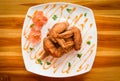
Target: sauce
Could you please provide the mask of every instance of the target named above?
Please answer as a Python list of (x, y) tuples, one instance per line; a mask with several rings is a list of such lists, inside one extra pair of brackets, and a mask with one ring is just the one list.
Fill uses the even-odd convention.
[(85, 70), (87, 70), (89, 66), (89, 64), (86, 64)]
[(68, 74), (71, 68), (72, 67), (68, 67), (68, 69), (64, 71), (62, 69), (62, 73), (66, 73), (65, 72)]
[(56, 7), (56, 4), (53, 4), (51, 8), (48, 10), (46, 15), (53, 9)]
[[(62, 72), (63, 73), (67, 73), (68, 74), (72, 68), (72, 67), (76, 67), (74, 66), (73, 65), (76, 60), (77, 59), (71, 59), (74, 61), (70, 62), (73, 64), (69, 67), (68, 66), (66, 70), (65, 71), (63, 67)], [(67, 65), (67, 64), (66, 63), (66, 65)]]
[(24, 50), (27, 50), (30, 44), (30, 42), (28, 41), (26, 41), (23, 47)]
[(87, 24), (85, 23), (89, 20), (88, 19), (87, 17), (84, 21), (84, 24)]
[(60, 12), (60, 18), (62, 15), (62, 13), (65, 8), (68, 7), (68, 4), (67, 4), (63, 6), (60, 6), (61, 11)]
[(88, 32), (89, 32), (93, 25), (91, 24), (93, 23), (91, 23), (89, 28), (87, 28), (85, 34), (84, 33), (83, 38), (85, 38)]
[[(60, 67), (61, 66), (62, 66), (64, 62), (63, 61), (59, 61), (59, 58), (53, 66), (54, 70), (53, 73), (57, 73), (56, 72)], [(68, 58), (68, 55), (66, 55), (65, 58), (63, 58), (65, 62)]]
[[(86, 22), (87, 24), (88, 18), (86, 18), (81, 25), (80, 23), (81, 28), (82, 26), (82, 31), (84, 29)], [(90, 27), (91, 27), (91, 26), (90, 25)]]
[(64, 9), (65, 8), (69, 5), (67, 4), (65, 5), (63, 7), (63, 5), (56, 9), (48, 18), (49, 18), (53, 15), (60, 9), (61, 9), (60, 12), (60, 16), (62, 16), (62, 12)]
[(49, 69), (51, 67), (56, 63), (57, 59), (56, 60), (53, 56), (50, 60), (51, 64), (49, 65), (46, 64), (47, 61), (48, 63), (49, 58), (46, 59), (44, 63), (43, 68), (45, 70)]
[(93, 25), (93, 24), (92, 22), (90, 25), (90, 29)]
[(78, 22), (83, 15), (84, 14), (80, 14), (80, 15), (75, 17), (74, 25)]
[(42, 51), (34, 54), (34, 53), (32, 54), (34, 55), (33, 57), (31, 52), (30, 55), (29, 55), (31, 60), (37, 59), (45, 53), (45, 51), (43, 49)]
[[(85, 60), (83, 60), (82, 64), (79, 66), (79, 69), (77, 70), (78, 73), (81, 70), (81, 67), (84, 65), (85, 62), (90, 58), (91, 55), (92, 55), (93, 51), (92, 49), (96, 45), (94, 44), (90, 48), (84, 55), (83, 57), (85, 57), (88, 54), (87, 58), (85, 58)], [(90, 52), (90, 53), (89, 52)], [(89, 53), (89, 54), (88, 53)]]
[[(75, 67), (80, 61), (81, 59), (76, 61), (75, 56), (76, 58), (76, 55), (73, 57), (69, 59), (74, 61), (73, 62), (72, 65)], [(82, 46), (84, 46), (83, 49), (82, 48), (80, 52), (81, 54), (83, 50), (84, 52), (84, 50), (87, 46), (86, 41), (85, 44)], [(62, 70), (63, 73), (66, 73), (64, 72), (69, 73), (69, 71), (73, 68), (68, 68), (68, 69), (64, 71)], [(93, 44), (90, 49), (92, 49), (94, 46), (94, 44)], [(83, 56), (81, 57), (84, 58), (86, 54)], [(88, 40), (90, 36), (91, 39), (91, 37), (90, 35), (88, 38)], [(89, 51), (88, 49), (87, 54)], [(65, 68), (64, 66), (63, 69)]]
[(72, 11), (68, 16), (66, 19), (66, 22), (68, 22), (68, 20), (69, 20), (71, 15), (76, 9), (76, 7), (74, 7), (73, 6)]
[(44, 7), (43, 11), (49, 7), (49, 4), (48, 4)]
[(66, 20), (67, 23), (70, 18), (70, 15), (69, 15)]

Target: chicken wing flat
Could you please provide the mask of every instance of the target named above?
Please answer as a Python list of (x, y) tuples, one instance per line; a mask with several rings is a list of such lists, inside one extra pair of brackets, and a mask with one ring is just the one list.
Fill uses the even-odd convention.
[(71, 31), (73, 31), (74, 37), (73, 35), (75, 46), (75, 50), (79, 50), (81, 47), (82, 40), (81, 35), (81, 34), (80, 30), (76, 27), (75, 26), (71, 28)]
[(44, 38), (43, 42), (44, 50), (51, 55), (55, 57), (58, 57), (62, 56), (63, 52), (61, 50), (63, 49), (61, 47), (57, 48), (54, 44), (49, 38), (50, 37), (45, 37), (47, 38)]
[(81, 39), (81, 34), (80, 30), (76, 27), (74, 26), (69, 28), (71, 29), (68, 29), (69, 24), (66, 22), (58, 22), (60, 23), (56, 23), (50, 30), (49, 28), (49, 31), (46, 37), (44, 38), (43, 43), (44, 49), (46, 53), (46, 55), (50, 55), (54, 57), (58, 57), (57, 58), (62, 56), (63, 54), (67, 53), (73, 49), (78, 50), (81, 48), (82, 38)]
[(66, 31), (60, 34), (58, 34), (58, 37), (63, 38), (68, 38), (72, 36), (73, 36), (73, 32), (69, 30), (67, 31)]
[(65, 48), (65, 40), (61, 38), (56, 38), (57, 43), (63, 48)]
[(64, 31), (68, 28), (69, 25), (68, 22), (59, 22), (61, 23), (56, 23), (51, 29), (49, 32), (50, 39), (54, 42), (56, 42), (55, 38), (56, 38), (58, 34)]

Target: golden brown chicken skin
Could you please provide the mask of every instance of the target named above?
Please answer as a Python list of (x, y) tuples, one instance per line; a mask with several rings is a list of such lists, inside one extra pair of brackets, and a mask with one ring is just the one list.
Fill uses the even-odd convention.
[(43, 42), (43, 46), (46, 53), (46, 54), (50, 55), (54, 57), (58, 57), (57, 58), (62, 56), (63, 54), (67, 53), (73, 49), (78, 50), (81, 48), (82, 39), (81, 37), (81, 33), (79, 29), (80, 28), (78, 28), (75, 26), (71, 27), (68, 29), (69, 24), (66, 22), (58, 22), (60, 23), (56, 23), (50, 30), (49, 28), (49, 31), (46, 37), (44, 38)]
[(68, 38), (72, 36), (73, 36), (73, 32), (70, 30), (68, 30), (58, 35), (58, 37), (63, 38)]
[(56, 23), (49, 31), (49, 35), (50, 39), (54, 42), (56, 42), (55, 38), (56, 38), (58, 34), (64, 31), (68, 28), (69, 24), (68, 22), (58, 22), (60, 23)]
[(47, 38), (44, 38), (43, 42), (44, 50), (51, 55), (55, 57), (58, 57), (62, 56), (63, 52), (61, 50), (63, 49), (61, 47), (57, 48), (54, 44), (49, 38), (50, 37), (45, 37)]
[(82, 40), (81, 35), (81, 34), (80, 30), (76, 27), (75, 26), (71, 28), (71, 31), (73, 31), (74, 37), (73, 35), (75, 46), (75, 50), (79, 50), (81, 47)]

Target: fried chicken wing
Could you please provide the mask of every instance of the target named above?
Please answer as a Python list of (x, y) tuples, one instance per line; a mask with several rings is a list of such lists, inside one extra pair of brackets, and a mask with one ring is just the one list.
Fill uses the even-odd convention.
[(55, 46), (51, 40), (50, 41), (49, 37), (45, 37), (47, 38), (44, 38), (43, 42), (44, 50), (50, 54), (51, 55), (55, 57), (59, 57), (63, 54), (61, 50), (63, 49), (60, 47), (59, 48), (55, 47)]
[(72, 30), (74, 35), (73, 38), (74, 36), (75, 49), (75, 50), (79, 50), (81, 47), (82, 40), (80, 30), (76, 27), (75, 26), (71, 28), (71, 32)]
[(66, 31), (60, 34), (58, 34), (58, 37), (63, 38), (68, 38), (72, 36), (73, 36), (73, 32), (69, 30), (67, 31)]
[(64, 48), (65, 48), (65, 40), (61, 38), (56, 38), (56, 40), (61, 47)]
[(56, 38), (56, 40), (60, 46), (64, 49), (66, 49), (74, 45), (74, 41), (72, 39), (68, 38), (64, 39), (60, 38)]
[(54, 42), (56, 42), (55, 38), (56, 38), (58, 34), (64, 31), (68, 28), (69, 25), (68, 22), (59, 22), (61, 23), (56, 23), (51, 29), (49, 32), (50, 39)]
[(81, 34), (80, 30), (76, 27), (74, 26), (69, 28), (71, 29), (68, 29), (69, 24), (66, 22), (59, 22), (61, 23), (57, 23), (50, 29), (49, 30), (49, 31), (46, 37), (44, 38), (43, 43), (44, 49), (47, 55), (50, 55), (54, 57), (58, 57), (57, 58), (62, 56), (63, 54), (67, 53), (73, 49), (78, 50), (81, 48), (82, 38), (81, 39)]

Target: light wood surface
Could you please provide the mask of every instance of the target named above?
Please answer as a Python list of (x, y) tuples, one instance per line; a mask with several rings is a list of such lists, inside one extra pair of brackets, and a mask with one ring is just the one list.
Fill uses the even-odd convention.
[(98, 45), (97, 52), (95, 60), (93, 67), (91, 71), (85, 74), (73, 77), (67, 78), (58, 79), (54, 78), (50, 78), (37, 75), (26, 71), (23, 61), (21, 50), (21, 33), (25, 15), (29, 7), (40, 4), (50, 2), (56, 2), (57, 0), (10, 0), (0, 0), (0, 81), (47, 81), (49, 80), (54, 81), (74, 81), (72, 80), (81, 81), (120, 81), (120, 0), (58, 0), (60, 1), (69, 2), (81, 5), (86, 6), (92, 9), (94, 13), (97, 26), (98, 36)]

